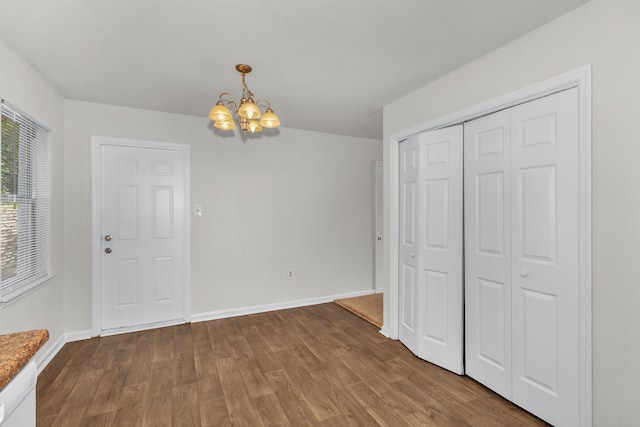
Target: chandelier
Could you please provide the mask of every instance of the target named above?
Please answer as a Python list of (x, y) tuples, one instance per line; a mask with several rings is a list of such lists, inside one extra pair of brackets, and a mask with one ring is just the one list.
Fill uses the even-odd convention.
[[(252, 68), (248, 65), (244, 64), (238, 64), (235, 68), (242, 76), (243, 91), (239, 106), (229, 93), (221, 93), (217, 102), (210, 112), (208, 118), (214, 122), (214, 127), (223, 130), (232, 130), (236, 129), (236, 121), (243, 133), (249, 132), (253, 133), (260, 132), (265, 128), (276, 128), (280, 126), (280, 121), (271, 108), (269, 101), (260, 99), (254, 102), (254, 95), (249, 89), (245, 81), (245, 75), (251, 72)], [(261, 102), (267, 105), (264, 115), (258, 106)], [(228, 109), (232, 106), (232, 110)]]

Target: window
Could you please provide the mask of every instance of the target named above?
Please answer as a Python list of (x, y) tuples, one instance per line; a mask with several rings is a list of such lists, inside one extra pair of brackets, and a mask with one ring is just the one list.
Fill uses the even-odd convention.
[(1, 104), (1, 135), (0, 139), (1, 153), (0, 176), (1, 199), (0, 220), (1, 225), (0, 238), (1, 255), (0, 272), (1, 276), (0, 289), (0, 305), (6, 303), (44, 283), (51, 278), (50, 261), (50, 131), (2, 99)]

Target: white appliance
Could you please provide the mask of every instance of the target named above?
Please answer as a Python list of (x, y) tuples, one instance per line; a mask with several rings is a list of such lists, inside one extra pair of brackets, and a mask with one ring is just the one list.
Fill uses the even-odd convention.
[(35, 361), (32, 360), (18, 372), (18, 373), (4, 388), (0, 390), (0, 427), (30, 427), (36, 425), (36, 393), (37, 369)]

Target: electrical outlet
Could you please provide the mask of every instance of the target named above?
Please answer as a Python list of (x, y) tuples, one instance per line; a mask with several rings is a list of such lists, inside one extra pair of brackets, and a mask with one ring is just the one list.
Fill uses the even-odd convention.
[(287, 278), (288, 280), (292, 280), (294, 277), (294, 270), (291, 268), (287, 270)]

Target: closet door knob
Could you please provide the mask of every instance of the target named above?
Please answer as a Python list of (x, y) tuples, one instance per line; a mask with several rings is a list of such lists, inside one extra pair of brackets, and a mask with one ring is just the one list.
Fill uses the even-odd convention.
[(520, 272), (520, 276), (524, 278), (528, 276), (528, 272), (525, 270), (521, 270)]
[(412, 252), (410, 255), (412, 258), (415, 258), (415, 253)]

